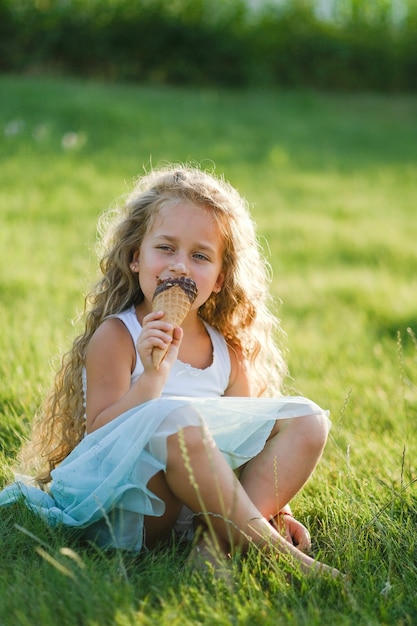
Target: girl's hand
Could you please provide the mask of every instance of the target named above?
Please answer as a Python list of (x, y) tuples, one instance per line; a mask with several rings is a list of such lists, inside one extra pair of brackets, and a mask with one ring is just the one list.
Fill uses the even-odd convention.
[(301, 552), (308, 552), (311, 547), (311, 539), (310, 534), (306, 527), (300, 522), (290, 515), (286, 514), (277, 515), (279, 524), (279, 530), (288, 542), (297, 547)]
[(284, 515), (284, 522), (286, 526), (286, 532), (289, 539), (297, 548), (303, 552), (308, 552), (311, 547), (311, 539), (310, 534), (306, 527), (302, 523), (296, 519), (288, 515)]
[[(183, 332), (180, 327), (174, 328), (172, 324), (163, 321), (163, 311), (157, 311), (146, 315), (143, 319), (142, 326), (143, 330), (139, 337), (137, 344), (137, 349), (146, 373), (158, 372), (167, 375), (178, 356), (178, 351), (182, 340)], [(158, 370), (155, 370), (152, 359), (152, 352), (155, 347), (165, 350), (167, 348), (167, 353)]]

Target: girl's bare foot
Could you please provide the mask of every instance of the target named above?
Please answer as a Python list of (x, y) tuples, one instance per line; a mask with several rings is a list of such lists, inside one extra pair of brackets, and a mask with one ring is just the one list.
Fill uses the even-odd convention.
[(194, 571), (202, 574), (211, 573), (218, 580), (222, 580), (228, 584), (232, 584), (232, 567), (230, 554), (224, 549), (218, 545), (209, 537), (207, 533), (204, 533), (193, 547), (187, 558), (186, 564)]

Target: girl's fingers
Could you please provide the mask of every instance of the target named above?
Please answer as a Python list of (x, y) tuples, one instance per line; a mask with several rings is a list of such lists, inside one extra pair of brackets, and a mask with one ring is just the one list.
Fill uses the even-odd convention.
[(181, 342), (183, 335), (183, 329), (180, 327), (175, 327), (173, 331), (172, 341), (173, 345), (179, 346), (179, 345)]

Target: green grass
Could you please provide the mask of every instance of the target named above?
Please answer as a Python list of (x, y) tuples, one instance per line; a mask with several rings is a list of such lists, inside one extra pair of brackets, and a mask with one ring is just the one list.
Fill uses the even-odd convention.
[(416, 470), (417, 362), (417, 97), (337, 96), (308, 92), (247, 92), (167, 89), (3, 76), (0, 80), (1, 165), (0, 170), (0, 405), (1, 485), (9, 479), (11, 462), (45, 388), (50, 385), (52, 365), (77, 331), (76, 314), (82, 310), (83, 296), (97, 272), (94, 248), (97, 216), (127, 190), (144, 166), (169, 161), (213, 162), (249, 201), (261, 235), (269, 241), (269, 257), (274, 273), (272, 288), (284, 329), (292, 378), (288, 382), (289, 392), (306, 394), (332, 411), (333, 429), (319, 469), (292, 505), (298, 517), (311, 528), (316, 555), (350, 574), (350, 586), (319, 580), (288, 580), (280, 566), (268, 567), (256, 552), (235, 569), (233, 589), (215, 580), (202, 580), (183, 570), (185, 551), (179, 546), (135, 558), (81, 547), (73, 535), (64, 530), (52, 531), (19, 506), (0, 510), (2, 565), (0, 573), (0, 625), (144, 624), (301, 624), (410, 625), (416, 623), (417, 529)]

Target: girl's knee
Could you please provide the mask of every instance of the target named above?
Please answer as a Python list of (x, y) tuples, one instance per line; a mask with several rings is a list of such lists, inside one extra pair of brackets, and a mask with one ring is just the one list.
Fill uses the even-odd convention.
[(312, 449), (318, 449), (320, 452), (324, 447), (327, 441), (330, 427), (329, 421), (325, 413), (316, 413), (306, 416), (304, 419), (304, 423), (300, 424), (300, 428), (304, 431), (304, 435), (306, 438), (308, 446)]
[(168, 436), (167, 441), (168, 461), (182, 460), (183, 462), (187, 462), (187, 459), (206, 453), (215, 445), (213, 440), (207, 428), (203, 425), (199, 426), (188, 426), (179, 430), (175, 434)]
[(285, 433), (287, 437), (292, 438), (305, 446), (306, 448), (319, 451), (323, 449), (327, 441), (330, 425), (327, 415), (323, 412), (312, 413), (312, 414), (284, 420), (278, 420), (272, 430), (271, 437), (278, 436)]

